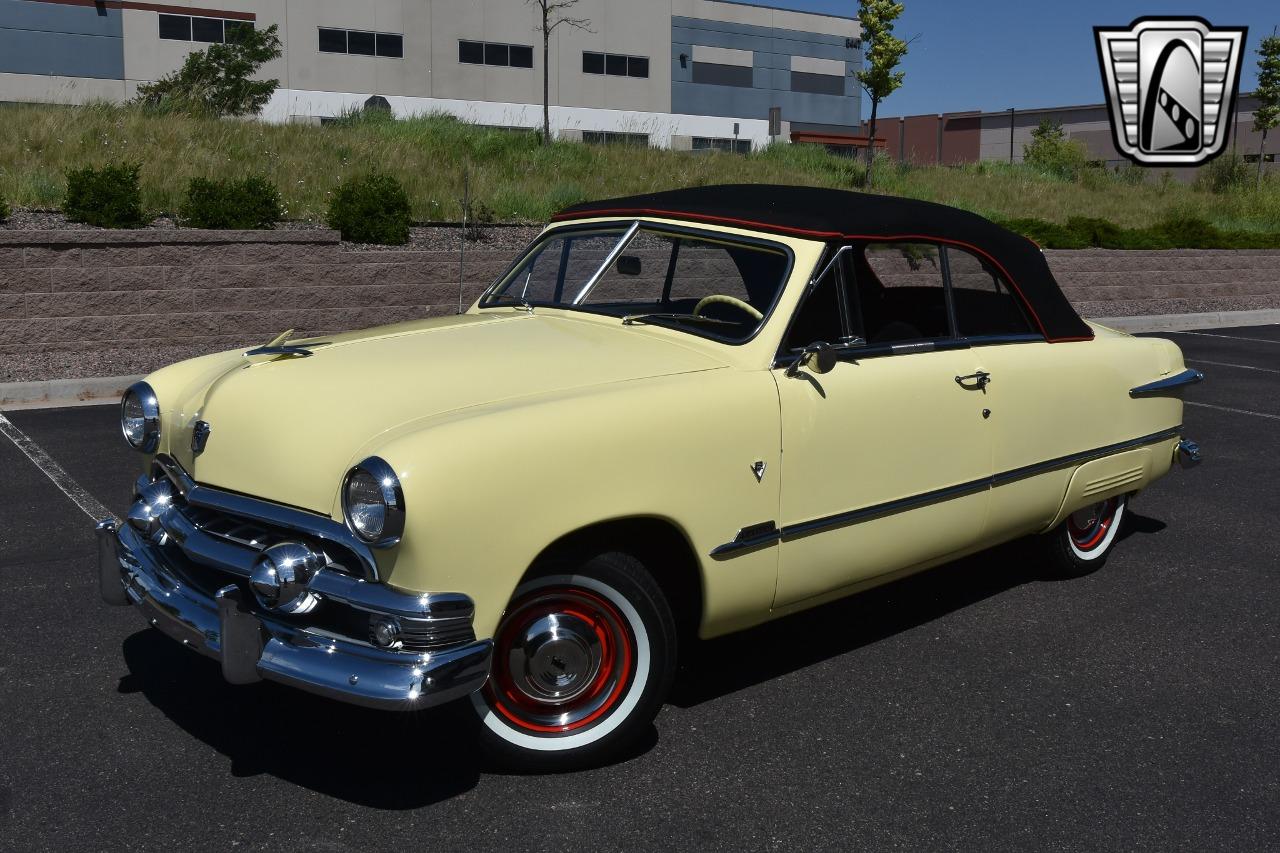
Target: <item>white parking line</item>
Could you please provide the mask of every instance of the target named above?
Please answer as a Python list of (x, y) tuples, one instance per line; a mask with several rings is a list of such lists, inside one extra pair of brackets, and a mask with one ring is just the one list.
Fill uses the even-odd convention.
[(51, 457), (33, 440), (28, 437), (0, 412), (0, 433), (8, 438), (78, 507), (95, 522), (109, 518), (115, 519), (115, 515), (82, 487)]
[(1251, 370), (1272, 373), (1280, 373), (1280, 369), (1267, 368), (1245, 365), (1230, 363), (1226, 363), (1200, 359), (1185, 359), (1186, 362), (1191, 363)]
[(1241, 414), (1250, 415), (1269, 419), (1280, 420), (1280, 415), (1264, 413), (1241, 409), (1204, 403), (1188, 401), (1184, 401), (1184, 405), (1206, 408), (1227, 412)]
[(1262, 342), (1276, 344), (1280, 344), (1280, 340), (1265, 339), (1219, 334), (1185, 331), (1179, 331), (1171, 330), (1160, 334), (1176, 334), (1220, 338), (1232, 340), (1243, 341)]

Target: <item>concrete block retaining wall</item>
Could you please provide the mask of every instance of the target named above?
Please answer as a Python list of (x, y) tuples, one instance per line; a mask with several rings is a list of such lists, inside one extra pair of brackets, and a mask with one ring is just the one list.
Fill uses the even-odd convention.
[[(142, 373), (174, 360), (216, 350), (262, 342), (290, 327), (302, 334), (320, 334), (454, 312), (458, 301), (458, 250), (358, 250), (341, 247), (337, 233), (325, 230), (246, 232), (140, 230), (136, 231), (0, 231), (0, 382), (24, 381)], [(1045, 252), (1063, 289), (1085, 317), (1247, 310), (1280, 308), (1280, 251), (1123, 251), (1087, 250)], [(467, 252), (463, 298), (468, 303), (509, 264), (515, 252), (470, 245)]]

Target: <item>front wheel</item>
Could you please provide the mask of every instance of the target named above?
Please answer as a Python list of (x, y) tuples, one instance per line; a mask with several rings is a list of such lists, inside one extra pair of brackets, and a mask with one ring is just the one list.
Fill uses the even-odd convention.
[(667, 695), (675, 670), (676, 634), (671, 609), (656, 582), (633, 556), (616, 552), (597, 555), (566, 572), (534, 576), (519, 586), (497, 629), (491, 675), (486, 687), (471, 697), (479, 717), (481, 746), (503, 767), (522, 770), (564, 770), (607, 762), (639, 737), (652, 722)]
[(1046, 550), (1050, 565), (1056, 574), (1069, 577), (1079, 576), (1094, 571), (1104, 563), (1114, 543), (1123, 520), (1127, 502), (1126, 495), (1119, 495), (1077, 510), (1052, 531), (1045, 535)]

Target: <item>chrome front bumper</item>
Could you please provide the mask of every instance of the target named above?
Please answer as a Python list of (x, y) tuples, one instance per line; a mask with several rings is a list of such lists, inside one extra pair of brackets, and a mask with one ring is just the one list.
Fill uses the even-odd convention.
[[(100, 588), (103, 600), (112, 605), (136, 605), (150, 624), (189, 648), (220, 661), (225, 679), (233, 683), (248, 683), (268, 679), (349, 703), (388, 710), (413, 710), (437, 705), (468, 695), (484, 686), (490, 667), (492, 640), (479, 640), (428, 652), (390, 650), (307, 629), (253, 610), (249, 595), (237, 584), (226, 585), (211, 597), (190, 584), (141, 533), (129, 525), (105, 521), (97, 525)], [(393, 591), (379, 585), (386, 599)]]

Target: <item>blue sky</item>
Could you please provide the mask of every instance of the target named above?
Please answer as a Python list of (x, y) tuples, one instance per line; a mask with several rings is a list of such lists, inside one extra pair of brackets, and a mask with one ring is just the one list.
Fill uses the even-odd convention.
[[(1160, 3), (1100, 2), (1093, 0), (1033, 0), (968, 3), (939, 0), (904, 0), (905, 10), (894, 31), (902, 38), (916, 37), (902, 65), (907, 74), (904, 86), (881, 104), (881, 115), (891, 116), (971, 110), (996, 110), (1096, 103), (1104, 101), (1092, 30), (1093, 25), (1124, 26), (1142, 15), (1200, 15), (1216, 25), (1249, 26), (1241, 85), (1243, 91), (1250, 91), (1256, 81), (1257, 49), (1260, 39), (1280, 23), (1280, 0), (1261, 2), (1187, 2), (1164, 0)], [(762, 0), (763, 5), (856, 16), (858, 0)], [(864, 117), (870, 115), (864, 98)]]

